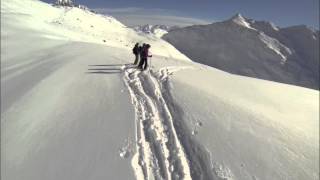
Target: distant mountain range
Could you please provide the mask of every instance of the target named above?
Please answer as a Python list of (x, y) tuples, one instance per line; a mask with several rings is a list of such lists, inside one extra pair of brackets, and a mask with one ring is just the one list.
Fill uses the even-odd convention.
[(140, 33), (151, 34), (152, 34), (158, 37), (162, 37), (165, 34), (172, 30), (179, 28), (178, 26), (174, 26), (160, 25), (152, 25), (146, 24), (148, 25), (141, 25), (133, 27), (132, 28), (136, 31)]
[(237, 14), (228, 20), (207, 25), (197, 25), (181, 28), (171, 30), (162, 37), (191, 59), (200, 63), (208, 65), (231, 73), (263, 79), (306, 87), (315, 89), (319, 89), (319, 30), (314, 30), (303, 25), (295, 26), (284, 28), (280, 28), (269, 22), (265, 21), (257, 21), (249, 19)]

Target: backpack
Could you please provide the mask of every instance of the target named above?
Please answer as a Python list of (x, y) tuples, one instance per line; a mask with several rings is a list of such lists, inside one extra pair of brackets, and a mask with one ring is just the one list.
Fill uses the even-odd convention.
[(140, 46), (138, 48), (138, 53), (141, 54), (143, 48), (144, 47)]
[(138, 54), (139, 52), (139, 47), (137, 46), (136, 45), (133, 49), (133, 54)]

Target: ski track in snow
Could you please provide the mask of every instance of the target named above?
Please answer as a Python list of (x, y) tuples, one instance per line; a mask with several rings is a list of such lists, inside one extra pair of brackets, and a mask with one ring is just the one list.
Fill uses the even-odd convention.
[(132, 102), (135, 108), (136, 118), (136, 153), (132, 160), (132, 165), (138, 179), (143, 179), (147, 180), (152, 179), (169, 179), (167, 180), (183, 179), (187, 180), (192, 179), (190, 170), (189, 161), (187, 158), (173, 123), (173, 119), (170, 111), (163, 96), (161, 80), (162, 81), (166, 80), (168, 76), (174, 72), (186, 68), (184, 67), (173, 67), (169, 68), (161, 68), (157, 74), (150, 71), (141, 72), (131, 68), (124, 70), (124, 80), (131, 96)]

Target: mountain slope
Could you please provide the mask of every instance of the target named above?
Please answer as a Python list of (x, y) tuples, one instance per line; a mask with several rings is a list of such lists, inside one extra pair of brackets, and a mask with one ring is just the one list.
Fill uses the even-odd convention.
[(296, 85), (317, 89), (319, 88), (319, 31), (315, 32), (304, 26), (300, 26), (285, 28), (279, 28), (268, 22), (262, 21), (256, 21), (245, 18), (238, 14), (229, 20), (208, 25), (193, 26), (174, 30), (163, 36), (163, 38), (172, 44), (182, 52), (195, 61), (232, 73), (242, 75)]
[[(77, 8), (56, 8), (42, 2), (30, 0), (3, 0), (1, 4), (1, 51), (1, 108), (1, 178), (9, 180), (14, 179), (40, 180), (132, 179), (244, 179), (319, 179), (319, 118), (318, 114), (319, 104), (315, 99), (319, 96), (319, 91), (233, 75), (191, 61), (167, 43), (157, 38), (139, 35), (112, 18), (94, 14)], [(133, 59), (131, 49), (136, 41), (149, 42), (153, 53), (151, 70), (142, 72), (134, 68), (130, 63)]]

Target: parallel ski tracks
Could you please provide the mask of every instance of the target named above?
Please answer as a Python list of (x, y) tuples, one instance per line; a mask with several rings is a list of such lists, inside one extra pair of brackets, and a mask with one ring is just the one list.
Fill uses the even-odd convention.
[(124, 69), (124, 81), (129, 91), (133, 105), (134, 105), (136, 117), (135, 116), (136, 126), (136, 153), (132, 160), (132, 165), (135, 171), (137, 178), (147, 180), (153, 179), (158, 180), (173, 180), (182, 179), (187, 180), (192, 179), (191, 176), (189, 163), (173, 123), (173, 117), (163, 96), (166, 89), (163, 89), (161, 82), (166, 80), (167, 72), (162, 69), (157, 75), (149, 71), (145, 72), (138, 71), (134, 69)]

